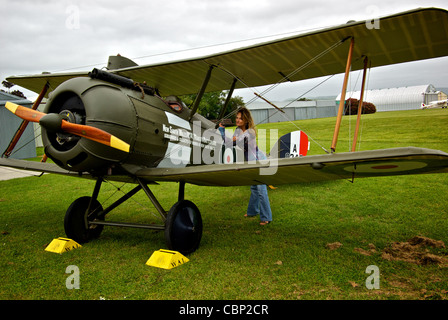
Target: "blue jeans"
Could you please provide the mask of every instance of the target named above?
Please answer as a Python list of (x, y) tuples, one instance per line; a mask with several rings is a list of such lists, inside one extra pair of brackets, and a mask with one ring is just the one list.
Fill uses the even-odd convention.
[(259, 214), (261, 221), (272, 221), (272, 214), (269, 200), (267, 192), (267, 185), (253, 185), (249, 188), (251, 189), (251, 194), (247, 211), (247, 216), (255, 216)]

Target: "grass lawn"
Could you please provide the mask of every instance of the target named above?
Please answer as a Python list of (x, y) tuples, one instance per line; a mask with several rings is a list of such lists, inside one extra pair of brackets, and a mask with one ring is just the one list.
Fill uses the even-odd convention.
[[(0, 300), (60, 299), (64, 300), (97, 299), (187, 299), (308, 300), (341, 299), (448, 299), (448, 249), (444, 247), (423, 246), (422, 253), (440, 260), (396, 260), (387, 255), (394, 244), (406, 242), (417, 235), (448, 243), (448, 174), (441, 174), (357, 179), (354, 183), (344, 180), (281, 186), (269, 192), (274, 221), (269, 226), (260, 227), (256, 218), (243, 218), (251, 191), (247, 187), (224, 188), (187, 185), (185, 198), (195, 203), (202, 212), (204, 232), (200, 248), (188, 257), (190, 261), (174, 269), (166, 270), (144, 265), (152, 253), (165, 246), (163, 232), (134, 229), (105, 227), (99, 239), (86, 244), (81, 248), (60, 255), (43, 251), (52, 239), (65, 236), (63, 225), (64, 214), (70, 203), (80, 196), (91, 195), (94, 185), (93, 181), (48, 174), (39, 178), (32, 177), (0, 182)], [(431, 148), (448, 152), (448, 111), (439, 109), (380, 113), (363, 116), (359, 150), (411, 146)], [(329, 150), (332, 137), (335, 118), (311, 120), (260, 125), (258, 129), (278, 129), (278, 136), (302, 128), (317, 142)], [(158, 215), (142, 191), (106, 217), (113, 221), (160, 223)], [(177, 183), (162, 183), (151, 188), (166, 211), (177, 201)], [(349, 151), (356, 119), (352, 116), (344, 117), (336, 152)], [(65, 271), (70, 264), (79, 267), (80, 289), (67, 289), (66, 281), (69, 276)], [(121, 194), (112, 184), (105, 184), (98, 200), (107, 206)], [(365, 284), (370, 274), (365, 271), (369, 265), (378, 266), (380, 289), (368, 289)], [(309, 154), (319, 154), (325, 152), (313, 141)], [(113, 183), (125, 192), (134, 186)], [(340, 244), (331, 249), (328, 244)]]

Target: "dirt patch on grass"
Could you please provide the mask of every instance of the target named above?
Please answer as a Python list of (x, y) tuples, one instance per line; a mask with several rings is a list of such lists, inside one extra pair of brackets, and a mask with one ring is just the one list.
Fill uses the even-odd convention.
[(338, 242), (333, 242), (335, 243), (328, 243), (326, 246), (327, 249), (331, 250), (335, 250), (341, 247), (342, 247), (342, 243)]
[[(402, 261), (422, 265), (438, 264), (441, 267), (448, 267), (448, 257), (446, 253), (436, 251), (442, 251), (436, 249), (445, 249), (445, 245), (444, 242), (440, 240), (436, 240), (421, 236), (416, 236), (404, 242), (394, 242), (385, 248), (381, 253), (381, 257), (386, 260), (393, 261)], [(379, 253), (374, 244), (369, 244), (367, 249), (359, 248), (355, 248), (354, 252), (367, 256), (370, 256)], [(340, 243), (335, 243), (331, 244), (327, 244), (327, 248), (334, 250), (342, 246)]]
[(440, 249), (445, 248), (444, 242), (439, 240), (434, 240), (426, 237), (416, 236), (405, 242), (394, 242), (383, 250), (382, 254), (382, 258), (391, 261), (403, 261), (420, 265), (437, 264), (442, 267), (448, 267), (448, 258), (443, 254), (430, 252), (429, 248), (433, 248)]

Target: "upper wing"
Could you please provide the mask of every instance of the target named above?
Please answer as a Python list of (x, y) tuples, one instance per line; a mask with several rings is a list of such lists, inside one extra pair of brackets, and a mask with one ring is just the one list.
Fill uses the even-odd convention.
[(148, 168), (135, 172), (138, 177), (147, 181), (182, 181), (193, 184), (215, 186), (232, 186), (262, 184), (274, 185), (342, 179), (353, 179), (351, 178), (430, 173), (448, 173), (448, 154), (443, 151), (420, 148), (410, 147), (367, 151), (308, 156), (299, 158), (288, 158), (272, 160), (268, 163), (238, 164), (219, 164), (195, 166), (180, 168)]
[[(368, 56), (372, 67), (380, 66), (444, 56), (448, 55), (448, 11), (434, 8), (423, 8), (379, 18), (379, 29), (375, 29), (370, 21), (351, 22), (343, 25), (324, 29), (213, 55), (180, 61), (133, 67), (112, 71), (118, 74), (140, 82), (146, 81), (148, 85), (158, 89), (162, 95), (180, 95), (197, 93), (210, 66), (215, 66), (206, 91), (215, 91), (228, 90), (235, 78), (239, 79), (236, 88), (267, 85), (285, 81), (295, 81), (345, 72), (349, 40), (312, 63), (299, 72), (292, 74), (324, 51), (348, 37), (354, 37), (355, 41), (352, 70), (362, 69), (362, 56)], [(39, 93), (47, 80), (53, 88), (68, 78), (87, 74), (81, 73), (12, 77), (7, 78), (11, 82)]]
[(40, 93), (48, 81), (50, 86), (45, 96), (48, 97), (48, 94), (57, 87), (64, 82), (72, 78), (83, 76), (88, 76), (88, 72), (70, 72), (68, 73), (57, 73), (53, 74), (49, 73), (45, 73), (33, 75), (15, 76), (8, 77), (7, 80), (15, 84), (37, 93)]

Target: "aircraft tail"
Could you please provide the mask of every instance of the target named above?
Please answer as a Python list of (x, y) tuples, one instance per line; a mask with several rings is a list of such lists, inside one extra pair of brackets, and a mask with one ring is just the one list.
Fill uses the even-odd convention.
[(423, 103), (421, 103), (421, 105), (420, 109), (427, 109), (427, 106)]
[(310, 143), (308, 137), (305, 132), (301, 131), (293, 131), (282, 136), (276, 143), (272, 149), (270, 153), (270, 157), (276, 158), (280, 158), (301, 157), (306, 155), (310, 147)]

